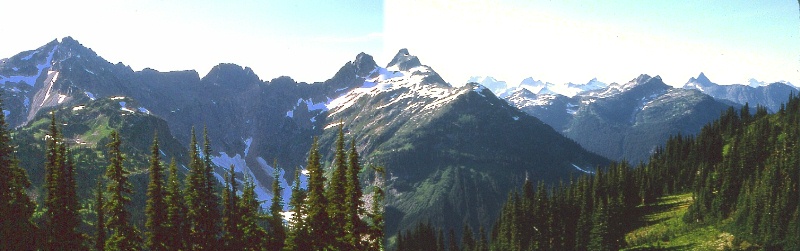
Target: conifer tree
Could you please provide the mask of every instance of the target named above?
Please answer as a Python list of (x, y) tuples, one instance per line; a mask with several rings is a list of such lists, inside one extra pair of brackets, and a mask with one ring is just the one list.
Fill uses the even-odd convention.
[(332, 238), (333, 243), (331, 243), (335, 249), (339, 250), (350, 249), (355, 249), (351, 246), (346, 245), (352, 243), (345, 238), (346, 233), (345, 231), (348, 218), (345, 214), (348, 210), (346, 202), (348, 196), (346, 195), (347, 175), (347, 156), (344, 149), (343, 125), (339, 125), (337, 139), (335, 143), (336, 146), (334, 155), (333, 170), (327, 193), (324, 200), (334, 202), (327, 204), (327, 214), (330, 219), (330, 227), (328, 228), (329, 234)]
[(146, 234), (146, 244), (148, 249), (153, 250), (166, 250), (167, 235), (166, 230), (167, 220), (168, 214), (165, 199), (165, 194), (163, 169), (160, 156), (157, 133), (155, 133), (151, 149), (151, 153), (149, 171), (149, 177), (150, 179), (147, 190), (147, 204), (145, 210), (146, 217), (147, 217), (145, 225), (149, 230)]
[(130, 204), (131, 185), (128, 181), (128, 172), (122, 166), (124, 158), (120, 149), (121, 143), (117, 131), (112, 131), (110, 135), (111, 142), (106, 146), (109, 148), (108, 155), (110, 163), (106, 170), (108, 200), (105, 206), (108, 216), (106, 225), (111, 235), (107, 239), (105, 245), (105, 250), (135, 250), (140, 248), (141, 241), (137, 231), (130, 221), (130, 213), (126, 210), (126, 206)]
[(301, 172), (299, 168), (295, 170), (294, 181), (292, 188), (292, 192), (289, 205), (290, 205), (292, 216), (290, 222), (290, 226), (286, 241), (284, 250), (290, 251), (291, 250), (310, 250), (310, 236), (306, 222), (307, 217), (306, 212), (306, 202), (305, 204), (306, 195), (305, 191), (301, 186), (301, 182), (300, 178)]
[[(186, 198), (188, 227), (190, 235), (189, 248), (195, 250), (212, 250), (216, 248), (217, 240), (216, 238), (218, 233), (216, 224), (218, 215), (217, 210), (216, 196), (213, 191), (212, 175), (209, 163), (211, 159), (205, 160), (200, 156), (199, 147), (196, 138), (194, 128), (192, 128), (189, 150), (190, 165), (186, 185)], [(207, 139), (204, 149), (205, 158), (209, 158), (209, 143)]]
[(359, 156), (356, 150), (355, 141), (351, 139), (350, 150), (348, 154), (347, 182), (346, 189), (346, 193), (347, 197), (345, 198), (346, 210), (345, 214), (347, 218), (345, 226), (345, 230), (350, 247), (356, 250), (363, 250), (362, 237), (365, 230), (365, 225), (361, 217), (364, 213), (362, 198), (363, 194), (359, 179), (360, 166), (359, 161)]
[[(255, 185), (250, 176), (246, 176), (241, 199), (239, 201), (239, 208), (241, 216), (240, 226), (241, 238), (242, 250), (262, 250), (267, 241), (267, 234), (262, 227), (259, 226), (258, 221), (262, 216), (260, 210), (260, 204), (256, 198), (255, 191)], [(300, 251), (305, 249), (296, 249)]]
[(608, 215), (607, 204), (601, 201), (595, 209), (593, 215), (592, 222), (592, 226), (590, 234), (590, 240), (588, 246), (587, 245), (588, 250), (596, 250), (600, 251), (609, 250), (615, 250), (610, 239), (609, 219)]
[(43, 228), (47, 231), (44, 250), (73, 250), (82, 249), (83, 236), (77, 230), (80, 220), (78, 213), (78, 205), (75, 191), (74, 174), (73, 169), (68, 161), (67, 151), (59, 130), (56, 124), (55, 113), (51, 111), (51, 122), (47, 139), (45, 170), (45, 183), (46, 197), (44, 202), (46, 211), (45, 218), (45, 225)]
[(449, 243), (448, 250), (451, 251), (460, 251), (457, 240), (456, 239), (455, 232), (452, 228), (449, 230), (448, 237)]
[(474, 234), (469, 224), (465, 223), (464, 226), (462, 233), (462, 241), (461, 245), (463, 250), (474, 250), (475, 248), (475, 240), (473, 236)]
[(222, 236), (221, 243), (225, 250), (241, 250), (243, 247), (241, 241), (243, 235), (241, 232), (241, 220), (242, 216), (240, 210), (239, 198), (237, 194), (234, 165), (231, 164), (228, 173), (225, 174), (225, 186), (222, 192), (223, 207), (222, 218)]
[(169, 174), (166, 191), (167, 217), (167, 223), (165, 227), (166, 239), (167, 241), (165, 245), (166, 250), (186, 250), (187, 248), (186, 244), (189, 239), (189, 234), (186, 219), (186, 208), (184, 202), (183, 195), (180, 182), (178, 178), (177, 166), (173, 157), (169, 165)]
[(283, 249), (286, 236), (286, 232), (283, 223), (282, 210), (283, 212), (283, 199), (282, 195), (283, 189), (280, 184), (280, 175), (282, 170), (278, 168), (276, 159), (273, 163), (274, 170), (273, 175), (272, 191), (273, 195), (269, 210), (270, 211), (269, 224), (269, 241), (267, 247), (268, 250), (273, 251), (278, 251)]
[(373, 168), (375, 172), (375, 180), (373, 186), (372, 206), (369, 213), (367, 215), (371, 223), (368, 230), (368, 234), (369, 250), (383, 250), (383, 244), (384, 234), (383, 229), (385, 224), (383, 215), (384, 207), (385, 194), (383, 189), (385, 169), (379, 166)]
[(30, 250), (35, 249), (35, 243), (33, 242), (37, 228), (31, 219), (35, 208), (35, 204), (28, 196), (24, 190), (30, 187), (30, 182), (24, 169), (20, 168), (17, 161), (14, 156), (14, 151), (5, 120), (5, 115), (0, 112), (0, 218), (0, 238), (3, 242), (3, 247), (12, 250)]
[(308, 207), (307, 215), (308, 219), (309, 232), (313, 237), (310, 241), (312, 250), (332, 249), (331, 245), (335, 241), (331, 235), (331, 221), (327, 210), (328, 206), (328, 201), (325, 194), (325, 179), (321, 166), (317, 140), (315, 137), (310, 150), (306, 169), (309, 171), (309, 179), (306, 203)]
[(107, 230), (105, 226), (105, 215), (104, 204), (105, 206), (104, 198), (104, 194), (103, 190), (104, 186), (101, 176), (98, 179), (96, 191), (95, 212), (96, 216), (95, 229), (95, 250), (101, 251), (105, 250), (105, 243), (107, 234)]

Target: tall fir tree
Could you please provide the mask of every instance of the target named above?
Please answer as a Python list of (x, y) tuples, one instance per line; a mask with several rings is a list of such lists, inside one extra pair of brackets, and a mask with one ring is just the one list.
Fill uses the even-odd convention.
[(149, 171), (149, 183), (147, 189), (147, 202), (145, 210), (146, 220), (145, 226), (147, 227), (146, 238), (146, 245), (149, 250), (167, 250), (167, 236), (166, 229), (168, 214), (165, 199), (165, 194), (163, 167), (161, 161), (160, 152), (158, 142), (158, 136), (155, 132), (151, 152)]
[(239, 201), (239, 208), (241, 216), (241, 220), (239, 224), (241, 235), (242, 250), (263, 250), (267, 241), (267, 233), (259, 224), (259, 219), (264, 218), (260, 210), (261, 207), (259, 202), (256, 198), (255, 189), (255, 184), (250, 176), (246, 176), (241, 199)]
[(345, 231), (347, 218), (346, 214), (347, 208), (346, 201), (348, 196), (346, 195), (347, 175), (347, 156), (345, 152), (344, 145), (343, 125), (339, 125), (337, 139), (335, 143), (335, 148), (331, 179), (330, 179), (325, 200), (335, 202), (327, 204), (327, 214), (330, 219), (330, 226), (327, 230), (332, 238), (332, 245), (334, 249), (341, 250), (347, 249), (351, 250), (355, 248), (346, 244), (351, 243), (345, 239), (346, 235)]
[(111, 234), (106, 241), (105, 246), (105, 250), (133, 250), (140, 249), (141, 240), (137, 231), (130, 221), (130, 213), (125, 209), (131, 202), (130, 195), (132, 192), (130, 183), (128, 181), (128, 172), (123, 167), (124, 158), (121, 149), (121, 143), (117, 131), (112, 131), (110, 135), (110, 142), (107, 146), (108, 148), (109, 165), (106, 171), (108, 200), (106, 204), (107, 220), (106, 226)]
[(360, 217), (365, 214), (362, 198), (363, 194), (359, 179), (359, 173), (361, 168), (359, 162), (359, 156), (355, 145), (355, 141), (351, 140), (349, 153), (348, 154), (348, 166), (346, 174), (347, 177), (346, 192), (347, 197), (345, 199), (346, 210), (345, 214), (347, 218), (345, 226), (346, 238), (350, 246), (355, 250), (360, 250), (364, 249), (362, 238), (365, 231), (365, 226), (364, 222)]
[(222, 192), (223, 205), (222, 222), (222, 238), (221, 243), (226, 250), (240, 250), (243, 248), (241, 240), (243, 235), (240, 228), (241, 226), (241, 216), (239, 198), (237, 194), (235, 175), (234, 165), (232, 164), (225, 176), (225, 186)]
[[(35, 234), (38, 230), (32, 221), (32, 217), (36, 206), (27, 194), (25, 190), (30, 187), (30, 182), (24, 169), (20, 168), (17, 161), (14, 156), (14, 148), (11, 144), (11, 139), (5, 121), (5, 114), (0, 113), (0, 219), (0, 240), (3, 240), (3, 247), (12, 250), (31, 250), (36, 248), (35, 242), (31, 241), (36, 239)], [(2, 107), (2, 101), (0, 101), (0, 107)]]
[(367, 218), (369, 218), (370, 224), (368, 231), (368, 250), (383, 250), (384, 233), (383, 229), (385, 224), (383, 215), (384, 207), (385, 194), (383, 189), (385, 169), (382, 166), (372, 167), (375, 172), (375, 180), (373, 184), (372, 206), (369, 213), (367, 214)]
[(105, 243), (107, 235), (107, 229), (105, 226), (105, 211), (104, 207), (105, 203), (105, 199), (103, 179), (102, 177), (98, 177), (97, 188), (96, 187), (95, 209), (96, 220), (95, 225), (95, 240), (94, 246), (96, 251), (101, 251), (105, 250)]
[[(11, 138), (9, 135), (5, 119), (5, 114), (0, 113), (0, 214), (4, 218), (0, 223), (0, 240), (3, 240), (3, 247), (12, 250), (31, 250), (36, 248), (35, 244), (28, 235), (37, 231), (36, 226), (31, 219), (36, 206), (24, 190), (30, 187), (30, 182), (27, 175), (23, 169), (18, 166), (18, 162), (14, 156), (14, 148), (11, 144)], [(0, 101), (0, 107), (2, 107), (2, 101)]]
[[(214, 250), (217, 246), (217, 218), (217, 210), (216, 196), (213, 192), (213, 186), (209, 187), (212, 183), (210, 170), (210, 164), (200, 156), (199, 146), (196, 139), (194, 127), (192, 128), (191, 135), (189, 155), (190, 161), (189, 173), (187, 177), (186, 197), (188, 227), (191, 239), (187, 242), (191, 245), (188, 249), (199, 250)], [(204, 147), (204, 153), (211, 151), (206, 149), (210, 147)], [(209, 145), (207, 139), (205, 145)]]
[(45, 226), (42, 228), (46, 230), (45, 243), (43, 249), (48, 250), (78, 250), (82, 249), (83, 236), (79, 233), (77, 228), (80, 223), (77, 200), (75, 192), (75, 182), (73, 169), (67, 161), (67, 151), (56, 122), (55, 113), (51, 111), (51, 122), (47, 139), (45, 167), (45, 184), (46, 196), (44, 204), (46, 212), (45, 215)]
[(328, 212), (328, 202), (325, 192), (325, 184), (326, 179), (320, 163), (320, 154), (318, 148), (318, 143), (315, 137), (310, 150), (306, 169), (309, 173), (309, 178), (306, 202), (307, 206), (307, 221), (310, 235), (314, 237), (310, 241), (311, 250), (333, 249), (332, 245), (335, 241), (333, 236), (331, 236), (331, 221)]
[(186, 244), (189, 239), (189, 235), (186, 216), (186, 208), (180, 182), (178, 176), (177, 166), (174, 158), (170, 161), (169, 168), (169, 174), (166, 191), (167, 217), (167, 223), (165, 227), (166, 238), (167, 242), (165, 244), (166, 250), (186, 250), (187, 248)]
[(291, 216), (289, 231), (285, 243), (284, 250), (290, 251), (293, 250), (310, 250), (310, 233), (307, 224), (306, 225), (307, 219), (306, 192), (301, 185), (301, 171), (298, 167), (295, 172), (290, 201), (289, 205), (291, 209)]
[(272, 191), (273, 197), (269, 209), (270, 214), (269, 217), (269, 239), (267, 249), (271, 251), (278, 251), (283, 249), (286, 236), (286, 231), (283, 222), (283, 217), (281, 213), (283, 212), (283, 189), (280, 184), (281, 173), (282, 169), (278, 169), (277, 160), (273, 162), (274, 171), (273, 174)]

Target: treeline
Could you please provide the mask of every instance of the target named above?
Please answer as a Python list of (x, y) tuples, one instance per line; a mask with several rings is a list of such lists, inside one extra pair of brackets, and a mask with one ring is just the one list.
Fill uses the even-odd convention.
[[(44, 195), (27, 194), (31, 185), (24, 170), (18, 166), (5, 122), (4, 114), (0, 114), (0, 219), (0, 249), (7, 250), (383, 250), (383, 211), (382, 168), (375, 167), (375, 183), (371, 192), (371, 206), (366, 205), (359, 179), (361, 168), (354, 143), (346, 151), (342, 128), (339, 129), (331, 175), (325, 176), (316, 140), (311, 148), (306, 168), (309, 176), (308, 188), (301, 187), (299, 169), (295, 174), (292, 188), (283, 188), (278, 181), (279, 170), (276, 168), (272, 191), (274, 196), (268, 210), (263, 211), (255, 193), (255, 185), (251, 177), (244, 177), (243, 185), (237, 181), (233, 165), (224, 176), (225, 186), (220, 188), (213, 172), (210, 144), (205, 130), (202, 148), (198, 143), (192, 128), (187, 174), (179, 173), (174, 158), (168, 166), (162, 161), (157, 134), (154, 138), (149, 165), (149, 179), (146, 208), (131, 208), (132, 186), (128, 180), (129, 174), (123, 164), (125, 156), (120, 150), (122, 143), (117, 132), (111, 132), (106, 157), (110, 160), (104, 176), (97, 178), (97, 189), (94, 198), (79, 198), (76, 194), (75, 164), (53, 114), (46, 140)], [(144, 210), (146, 216), (145, 229), (137, 229), (128, 210)], [(282, 189), (291, 189), (290, 212), (283, 212)], [(82, 219), (80, 211), (94, 211), (96, 219)], [(42, 205), (36, 205), (32, 196), (44, 196)], [(81, 199), (94, 202), (91, 208), (81, 205)], [(83, 224), (91, 225), (95, 231), (81, 231)], [(34, 215), (38, 206), (43, 215)]]
[[(718, 120), (706, 125), (697, 136), (673, 136), (651, 156), (648, 163), (633, 167), (624, 162), (600, 169), (592, 176), (584, 176), (550, 187), (540, 183), (535, 186), (527, 179), (520, 191), (512, 192), (490, 234), (489, 250), (615, 250), (625, 247), (625, 233), (635, 228), (639, 220), (631, 217), (639, 205), (654, 203), (661, 196), (692, 192), (694, 201), (683, 218), (687, 224), (696, 227), (712, 224), (734, 234), (737, 242), (767, 249), (800, 250), (799, 198), (800, 161), (800, 97), (792, 95), (776, 114), (768, 114), (764, 107), (758, 107), (752, 115), (748, 105), (737, 111), (730, 107)], [(415, 229), (405, 232), (399, 239), (399, 250), (487, 250), (481, 245), (458, 245), (451, 229), (448, 238), (431, 226), (422, 224)], [(419, 245), (417, 240), (428, 240), (426, 245)], [(464, 236), (472, 236), (471, 231), (464, 230)]]

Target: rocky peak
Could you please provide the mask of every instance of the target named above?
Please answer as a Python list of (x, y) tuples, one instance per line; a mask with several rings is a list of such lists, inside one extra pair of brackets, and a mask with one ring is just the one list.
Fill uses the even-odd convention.
[(371, 55), (362, 52), (357, 55), (355, 60), (353, 63), (355, 66), (355, 71), (357, 75), (362, 77), (366, 76), (371, 72), (377, 67), (377, 63), (376, 63)]
[(410, 54), (406, 48), (404, 48), (399, 50), (395, 56), (387, 66), (389, 68), (395, 66), (401, 71), (406, 71), (412, 68), (422, 65), (417, 57)]

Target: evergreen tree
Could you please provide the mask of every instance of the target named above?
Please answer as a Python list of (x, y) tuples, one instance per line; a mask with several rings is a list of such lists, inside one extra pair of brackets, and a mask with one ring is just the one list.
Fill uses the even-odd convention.
[[(30, 182), (24, 169), (20, 168), (14, 156), (14, 151), (5, 120), (5, 115), (0, 112), (0, 217), (4, 218), (0, 222), (0, 240), (3, 240), (3, 248), (11, 250), (30, 250), (35, 249), (35, 242), (33, 242), (37, 228), (31, 219), (35, 208), (35, 204), (28, 196), (25, 191), (30, 186)], [(2, 102), (0, 102), (0, 107), (2, 107)]]
[(149, 230), (146, 234), (146, 244), (148, 249), (153, 250), (166, 250), (167, 235), (166, 230), (167, 220), (168, 214), (165, 200), (164, 181), (163, 169), (160, 156), (157, 132), (154, 136), (153, 144), (151, 148), (151, 153), (149, 171), (149, 177), (150, 179), (147, 190), (147, 204), (145, 210), (146, 217), (147, 217), (145, 225)]
[(383, 210), (384, 204), (385, 194), (383, 190), (385, 169), (382, 167), (373, 167), (375, 174), (375, 180), (373, 186), (372, 206), (369, 213), (367, 215), (371, 223), (368, 230), (368, 234), (369, 250), (383, 250), (383, 244), (384, 234), (383, 229), (385, 224), (383, 215), (384, 209)]
[(345, 226), (346, 238), (350, 245), (355, 250), (361, 250), (364, 248), (361, 240), (365, 229), (365, 225), (360, 216), (365, 214), (363, 207), (363, 203), (362, 198), (363, 194), (359, 179), (360, 166), (359, 161), (359, 156), (356, 150), (354, 139), (350, 144), (350, 150), (348, 156), (347, 181), (346, 190), (347, 197), (345, 199), (346, 210), (345, 214), (347, 218)]
[[(213, 192), (213, 187), (208, 186), (213, 182), (210, 171), (210, 164), (200, 156), (199, 148), (195, 135), (194, 127), (191, 131), (189, 158), (190, 162), (189, 173), (187, 177), (186, 198), (188, 227), (191, 239), (187, 242), (191, 245), (188, 249), (199, 250), (210, 250), (215, 249), (217, 242), (216, 237), (218, 233), (216, 224), (218, 215), (217, 210), (216, 196)], [(204, 146), (204, 154), (211, 151), (206, 149), (210, 147), (207, 139), (205, 148)]]
[(225, 187), (222, 192), (223, 205), (222, 222), (222, 239), (221, 241), (224, 248), (228, 250), (240, 250), (243, 248), (242, 241), (243, 234), (240, 228), (242, 226), (241, 219), (242, 217), (240, 207), (239, 198), (237, 194), (234, 165), (230, 164), (229, 172), (225, 174)]
[(110, 163), (106, 171), (106, 177), (108, 181), (107, 190), (109, 197), (106, 204), (107, 220), (106, 224), (111, 234), (105, 244), (105, 250), (135, 250), (140, 248), (141, 241), (136, 229), (130, 222), (130, 213), (124, 208), (130, 204), (131, 186), (127, 179), (128, 172), (122, 166), (124, 158), (120, 149), (121, 143), (117, 131), (112, 131), (110, 135), (111, 142), (106, 146), (109, 148), (108, 154)]
[(464, 227), (462, 233), (462, 249), (465, 250), (471, 251), (475, 249), (475, 240), (473, 236), (474, 234), (471, 228), (468, 223), (467, 225), (465, 222)]
[(300, 178), (301, 172), (299, 168), (295, 170), (294, 183), (292, 187), (292, 192), (290, 200), (291, 215), (290, 226), (286, 241), (284, 250), (290, 251), (293, 250), (310, 250), (310, 234), (306, 223), (307, 215), (305, 199), (306, 199), (306, 195), (305, 191), (301, 186), (301, 180)]
[(269, 227), (269, 239), (267, 249), (273, 251), (283, 250), (286, 237), (286, 232), (283, 223), (283, 218), (282, 214), (283, 208), (283, 199), (282, 195), (283, 189), (280, 184), (280, 175), (282, 170), (277, 168), (277, 160), (273, 162), (274, 171), (273, 176), (272, 190), (273, 196), (269, 210), (270, 210)]
[(330, 219), (330, 227), (328, 228), (329, 234), (332, 238), (333, 243), (331, 243), (334, 249), (341, 250), (350, 249), (351, 251), (355, 247), (347, 245), (351, 242), (345, 239), (346, 231), (346, 225), (348, 218), (345, 214), (348, 210), (346, 202), (348, 196), (346, 195), (347, 175), (347, 156), (344, 149), (343, 125), (339, 125), (337, 140), (335, 143), (336, 147), (334, 155), (333, 169), (326, 195), (324, 200), (335, 202), (327, 204), (327, 214)]
[(608, 209), (605, 203), (601, 202), (595, 209), (592, 220), (592, 226), (590, 236), (590, 240), (587, 248), (590, 250), (596, 250), (600, 251), (607, 250), (615, 250), (610, 239), (609, 219), (608, 214)]
[(449, 242), (448, 249), (450, 251), (460, 251), (460, 249), (457, 242), (455, 234), (455, 232), (452, 228), (449, 230), (448, 237)]
[(173, 157), (170, 163), (169, 168), (169, 174), (166, 191), (167, 215), (167, 223), (165, 227), (166, 238), (167, 242), (165, 244), (166, 250), (186, 250), (187, 248), (186, 244), (189, 239), (189, 234), (186, 219), (186, 212), (187, 210), (184, 203), (180, 182), (178, 178), (177, 166)]
[(324, 188), (326, 179), (320, 164), (320, 154), (318, 150), (318, 145), (316, 137), (309, 153), (308, 161), (306, 169), (309, 173), (309, 179), (306, 203), (308, 207), (307, 215), (308, 219), (309, 232), (313, 237), (310, 241), (312, 250), (332, 249), (331, 245), (335, 241), (331, 235), (331, 221), (327, 210), (328, 206), (328, 201), (326, 197)]
[(67, 151), (60, 133), (56, 125), (55, 114), (51, 111), (51, 122), (47, 139), (45, 170), (45, 183), (46, 197), (44, 203), (46, 211), (45, 216), (45, 225), (43, 229), (47, 230), (44, 250), (78, 250), (83, 249), (82, 245), (83, 237), (77, 230), (80, 220), (78, 213), (78, 205), (75, 190), (75, 181), (73, 168), (68, 160)]
[(104, 185), (102, 181), (102, 177), (98, 177), (96, 194), (95, 209), (96, 217), (95, 228), (96, 226), (95, 235), (95, 250), (100, 251), (105, 250), (105, 244), (107, 232), (105, 225), (104, 195), (103, 191)]
[[(246, 175), (242, 196), (239, 202), (239, 208), (241, 216), (241, 222), (239, 223), (241, 235), (242, 250), (262, 250), (267, 242), (267, 232), (257, 223), (262, 216), (259, 210), (261, 208), (255, 194), (255, 185), (251, 177), (247, 176)], [(296, 249), (299, 250), (308, 250), (306, 249)]]

